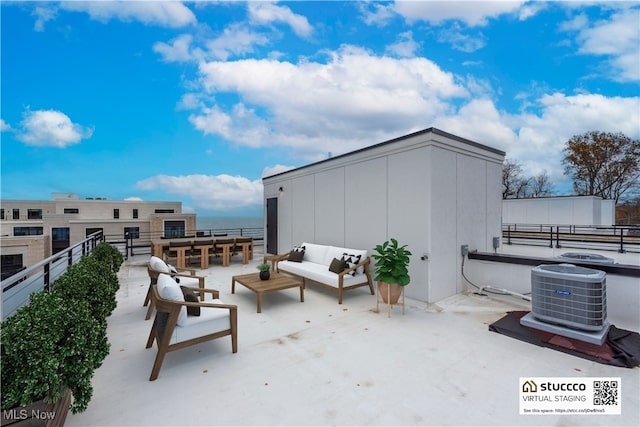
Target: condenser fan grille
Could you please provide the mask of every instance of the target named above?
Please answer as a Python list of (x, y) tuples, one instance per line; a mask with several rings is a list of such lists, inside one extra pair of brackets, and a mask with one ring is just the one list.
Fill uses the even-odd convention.
[(562, 325), (573, 328), (594, 331), (602, 330), (607, 320), (606, 301), (606, 282), (605, 273), (601, 271), (565, 264), (560, 265), (542, 265), (532, 269), (531, 283), (532, 289), (532, 313), (534, 317), (542, 321)]

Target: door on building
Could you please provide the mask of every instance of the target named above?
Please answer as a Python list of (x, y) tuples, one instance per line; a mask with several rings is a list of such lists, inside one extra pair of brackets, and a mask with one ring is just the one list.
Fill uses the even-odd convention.
[(52, 254), (57, 253), (69, 247), (70, 245), (70, 229), (67, 227), (54, 227), (51, 232), (52, 236)]
[(268, 198), (266, 202), (266, 253), (274, 254), (278, 254), (278, 238), (277, 240), (278, 232), (278, 198)]

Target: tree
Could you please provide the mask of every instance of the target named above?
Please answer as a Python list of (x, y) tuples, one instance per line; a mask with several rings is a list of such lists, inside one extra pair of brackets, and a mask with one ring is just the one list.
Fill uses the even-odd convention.
[(549, 177), (546, 170), (530, 180), (530, 197), (544, 197), (552, 195), (552, 185)]
[(522, 176), (522, 168), (518, 162), (512, 159), (505, 159), (503, 166), (502, 172), (503, 194), (503, 199), (513, 198), (517, 197), (518, 190), (521, 186)]
[(567, 142), (563, 151), (565, 155), (563, 162), (565, 166), (565, 173), (572, 178), (574, 191), (579, 195), (595, 195), (607, 199), (614, 200), (616, 204), (625, 193), (635, 193), (638, 189), (640, 178), (640, 141), (631, 139), (621, 133), (611, 133), (592, 131), (581, 135), (574, 136)]
[(535, 197), (544, 197), (552, 194), (552, 185), (549, 177), (545, 171), (534, 177), (523, 177), (521, 165), (516, 161), (512, 159), (506, 159), (503, 165), (502, 175), (503, 189), (503, 199)]

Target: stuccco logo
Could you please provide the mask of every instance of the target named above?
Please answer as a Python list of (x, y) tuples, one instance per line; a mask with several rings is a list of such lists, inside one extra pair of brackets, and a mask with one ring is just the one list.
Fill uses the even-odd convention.
[(522, 383), (522, 392), (525, 393), (550, 392), (576, 392), (581, 391), (583, 392), (587, 390), (585, 383), (573, 382), (556, 382), (548, 381), (539, 384), (532, 380), (527, 380)]

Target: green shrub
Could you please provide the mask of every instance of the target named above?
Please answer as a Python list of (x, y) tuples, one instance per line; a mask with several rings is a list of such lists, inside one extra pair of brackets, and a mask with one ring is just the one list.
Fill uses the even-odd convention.
[(118, 249), (111, 245), (105, 242), (100, 242), (94, 249), (90, 256), (108, 265), (113, 272), (117, 272), (124, 261), (124, 257)]
[(109, 352), (109, 345), (106, 333), (106, 325), (90, 315), (87, 302), (78, 300), (70, 304), (54, 292), (41, 292), (32, 294), (29, 305), (23, 307), (15, 314), (3, 322), (1, 334), (2, 410), (18, 406), (26, 405), (43, 398), (50, 403), (62, 397), (67, 387), (72, 390), (73, 398), (72, 412), (77, 413), (86, 409), (93, 392), (91, 378)]
[(53, 283), (52, 290), (67, 301), (80, 300), (87, 302), (89, 305), (89, 309), (94, 318), (104, 320), (112, 313), (116, 306), (116, 292), (119, 285), (117, 275), (105, 264), (92, 256), (83, 257), (81, 261), (74, 265), (69, 267), (65, 273)]
[(21, 308), (12, 316), (2, 322), (0, 335), (1, 341), (2, 409), (6, 410), (14, 407), (27, 405), (43, 398), (48, 402), (55, 402), (70, 388), (73, 394), (73, 404), (71, 409), (75, 413), (84, 411), (88, 406), (93, 390), (91, 382), (94, 372), (102, 363), (109, 352), (109, 343), (107, 337), (107, 318), (116, 307), (116, 293), (119, 287), (117, 273), (123, 261), (122, 255), (107, 243), (100, 243), (91, 254), (72, 266), (52, 284), (51, 290), (32, 294), (28, 305)]

